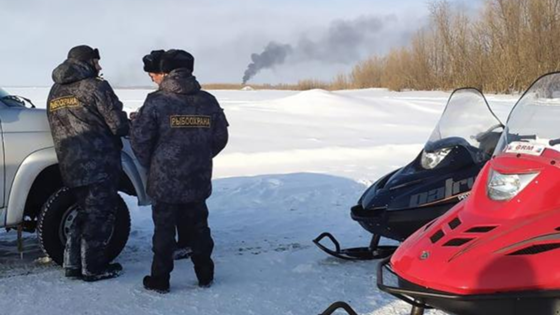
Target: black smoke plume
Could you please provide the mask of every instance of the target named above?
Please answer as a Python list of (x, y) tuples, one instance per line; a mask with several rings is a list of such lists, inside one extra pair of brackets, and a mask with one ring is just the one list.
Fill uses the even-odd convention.
[(353, 20), (338, 20), (332, 22), (325, 33), (313, 39), (301, 35), (296, 45), (282, 44), (270, 42), (260, 54), (251, 54), (251, 62), (248, 66), (243, 77), (243, 85), (260, 71), (284, 64), (288, 60), (293, 63), (298, 62), (317, 61), (325, 63), (333, 63), (350, 64), (356, 62), (361, 58), (375, 52), (380, 42), (386, 39), (381, 33), (389, 24), (397, 22), (396, 16), (390, 16), (381, 17), (364, 16)]
[(288, 55), (292, 52), (292, 48), (290, 45), (286, 45), (278, 44), (274, 42), (270, 42), (266, 47), (264, 51), (260, 54), (253, 53), (251, 56), (252, 63), (248, 65), (248, 67), (243, 77), (243, 85), (251, 78), (255, 75), (262, 69), (266, 68), (270, 68), (277, 64), (282, 64), (285, 60)]

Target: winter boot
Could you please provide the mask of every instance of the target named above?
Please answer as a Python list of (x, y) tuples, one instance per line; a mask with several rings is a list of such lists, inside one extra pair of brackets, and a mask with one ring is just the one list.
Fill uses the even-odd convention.
[(65, 268), (65, 277), (72, 279), (80, 279), (82, 278), (82, 274), (81, 269), (67, 268)]
[(170, 289), (169, 279), (157, 278), (150, 276), (145, 276), (143, 280), (143, 284), (145, 289), (157, 292), (163, 294), (167, 293), (171, 290)]
[(176, 248), (173, 254), (173, 259), (175, 260), (179, 260), (186, 259), (190, 258), (190, 257), (192, 253), (192, 249), (189, 247), (185, 247), (179, 248), (180, 247)]
[(195, 266), (195, 272), (198, 279), (199, 284), (198, 282), (199, 287), (203, 288), (207, 288), (211, 286), (213, 282), (214, 276), (214, 265), (212, 260), (210, 259), (206, 264), (201, 266), (199, 265)]
[(82, 279), (87, 282), (92, 282), (107, 279), (115, 278), (119, 276), (122, 272), (122, 266), (118, 263), (112, 263), (114, 264), (109, 264), (105, 269), (99, 272), (93, 273), (88, 273), (84, 274)]
[(206, 279), (202, 280), (199, 280), (198, 286), (201, 288), (207, 288), (211, 287), (213, 283), (213, 279)]

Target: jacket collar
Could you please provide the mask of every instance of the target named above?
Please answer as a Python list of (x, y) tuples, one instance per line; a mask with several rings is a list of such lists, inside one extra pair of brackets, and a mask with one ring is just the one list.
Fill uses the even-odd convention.
[(179, 94), (195, 94), (201, 90), (201, 86), (196, 79), (189, 70), (180, 68), (172, 71), (165, 77), (161, 83), (159, 88), (164, 91)]
[(94, 70), (92, 66), (85, 62), (75, 60), (71, 59), (67, 59), (61, 64), (55, 68), (52, 74), (52, 78), (55, 83), (62, 84), (68, 84), (83, 80), (89, 78), (93, 78), (97, 76), (97, 71)]

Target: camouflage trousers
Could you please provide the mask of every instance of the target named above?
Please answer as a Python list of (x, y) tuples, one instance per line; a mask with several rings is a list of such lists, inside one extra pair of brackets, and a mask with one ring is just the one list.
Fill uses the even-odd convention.
[(214, 244), (208, 224), (208, 209), (205, 201), (185, 204), (170, 204), (157, 201), (154, 201), (152, 215), (154, 223), (153, 248), (154, 253), (151, 271), (151, 275), (155, 278), (168, 280), (174, 267), (173, 252), (176, 247), (175, 236), (176, 227), (181, 226), (190, 242), (192, 253), (191, 259), (193, 263), (196, 275), (200, 282), (206, 282), (213, 279), (214, 265), (211, 256), (213, 250)]
[(117, 192), (117, 183), (114, 179), (100, 182), (85, 186), (73, 188), (72, 191), (76, 198), (77, 202), (77, 209), (76, 216), (71, 225), (67, 237), (66, 245), (64, 253), (64, 268), (81, 269), (83, 275), (94, 275), (103, 271), (109, 262), (106, 253), (106, 247), (113, 231), (118, 197)]
[(181, 221), (177, 222), (176, 221), (177, 239), (177, 246), (175, 247), (180, 248), (191, 247), (190, 233), (188, 224), (185, 223)]

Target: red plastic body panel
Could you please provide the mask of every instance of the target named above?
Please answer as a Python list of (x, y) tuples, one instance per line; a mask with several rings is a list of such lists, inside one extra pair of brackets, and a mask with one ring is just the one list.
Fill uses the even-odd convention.
[[(546, 289), (560, 289), (560, 248), (534, 253), (535, 245), (551, 244), (560, 246), (560, 152), (547, 148), (541, 156), (502, 154), (487, 163), (477, 178), (470, 197), (457, 205), (443, 216), (417, 231), (400, 246), (391, 259), (392, 268), (401, 277), (411, 282), (430, 289), (463, 295)], [(487, 195), (487, 185), (490, 169), (506, 174), (540, 173), (519, 194), (509, 201), (493, 201)], [(473, 233), (467, 231), (476, 227), (494, 227), (491, 231)], [(458, 239), (463, 239), (460, 246), (444, 246), (453, 239), (456, 244)]]

